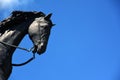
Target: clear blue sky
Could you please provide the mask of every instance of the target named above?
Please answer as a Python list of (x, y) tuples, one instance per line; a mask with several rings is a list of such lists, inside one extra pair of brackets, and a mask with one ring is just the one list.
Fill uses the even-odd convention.
[[(24, 66), (20, 67), (13, 67), (13, 71), (9, 80), (120, 80), (120, 1), (118, 0), (59, 0), (50, 0), (52, 1), (46, 0), (16, 0), (16, 2), (11, 2), (8, 6), (8, 2), (3, 3), (1, 0), (1, 3), (5, 5), (3, 5), (0, 10), (0, 17), (1, 21), (3, 19), (10, 14), (11, 11), (15, 10), (36, 11), (42, 11), (47, 14), (49, 13), (53, 13), (52, 20), (57, 25), (53, 27), (50, 37), (46, 52), (42, 55), (41, 56), (37, 55), (36, 54), (36, 59), (30, 63)], [(32, 56), (31, 53), (28, 53), (17, 49), (13, 56), (13, 61), (14, 63), (18, 63), (23, 62)], [(28, 36), (26, 36), (21, 43), (20, 46), (24, 47), (29, 48), (32, 46), (32, 42), (29, 40)], [(17, 4), (14, 6), (10, 5), (12, 4)]]

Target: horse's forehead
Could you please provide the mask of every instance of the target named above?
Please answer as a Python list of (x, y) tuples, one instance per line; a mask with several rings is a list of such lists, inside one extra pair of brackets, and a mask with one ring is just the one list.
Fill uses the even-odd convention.
[(49, 24), (48, 23), (44, 18), (45, 17), (38, 17), (40, 18), (36, 18), (35, 21), (35, 22), (41, 26), (45, 26)]

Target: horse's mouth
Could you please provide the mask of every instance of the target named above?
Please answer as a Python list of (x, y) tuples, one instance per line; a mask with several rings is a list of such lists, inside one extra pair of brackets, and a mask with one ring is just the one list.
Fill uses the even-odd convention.
[(45, 52), (46, 48), (46, 44), (45, 43), (41, 43), (38, 45), (37, 46), (36, 52), (39, 54), (41, 54)]

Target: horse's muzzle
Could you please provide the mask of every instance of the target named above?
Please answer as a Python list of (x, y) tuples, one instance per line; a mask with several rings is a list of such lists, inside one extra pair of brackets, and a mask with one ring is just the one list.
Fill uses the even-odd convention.
[(40, 43), (42, 44), (37, 45), (37, 53), (40, 54), (44, 53), (46, 50), (46, 44), (44, 43)]

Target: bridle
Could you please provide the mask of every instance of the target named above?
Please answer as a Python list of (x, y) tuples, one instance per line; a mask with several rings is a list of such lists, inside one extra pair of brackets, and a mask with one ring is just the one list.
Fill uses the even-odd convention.
[(33, 51), (35, 48), (35, 46), (34, 46), (28, 50), (28, 49), (14, 45), (9, 44), (5, 42), (0, 41), (0, 43), (1, 43), (8, 46), (20, 49), (28, 52), (32, 52), (33, 54), (33, 56), (31, 58), (24, 62), (19, 64), (12, 64), (12, 66), (22, 66), (30, 62), (34, 59), (35, 59), (35, 52)]

